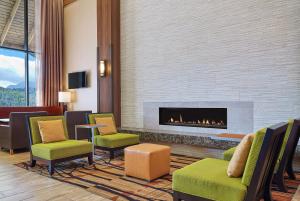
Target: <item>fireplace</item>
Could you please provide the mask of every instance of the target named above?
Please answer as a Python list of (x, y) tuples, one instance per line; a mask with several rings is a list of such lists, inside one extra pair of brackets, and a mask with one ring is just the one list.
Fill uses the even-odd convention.
[(197, 127), (212, 128), (223, 129), (227, 129), (227, 108), (180, 108), (164, 107), (160, 107), (159, 110), (159, 124), (161, 125), (180, 126)]

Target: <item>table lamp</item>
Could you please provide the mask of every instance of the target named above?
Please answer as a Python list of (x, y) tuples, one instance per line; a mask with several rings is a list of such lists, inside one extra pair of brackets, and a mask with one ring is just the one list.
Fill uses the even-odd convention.
[(67, 104), (71, 102), (71, 92), (64, 91), (66, 92), (61, 91), (60, 93), (59, 91), (58, 98), (59, 103), (63, 103), (63, 112), (67, 111)]

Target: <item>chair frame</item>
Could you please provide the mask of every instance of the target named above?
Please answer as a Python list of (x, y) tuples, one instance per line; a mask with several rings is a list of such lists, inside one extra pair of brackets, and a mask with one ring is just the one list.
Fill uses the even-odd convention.
[[(104, 151), (108, 151), (109, 153), (109, 159), (110, 159), (109, 161), (114, 159), (115, 157), (115, 152), (118, 151), (123, 150), (127, 147), (137, 145), (138, 143), (137, 144), (133, 144), (124, 146), (111, 148), (109, 147), (98, 146), (94, 145), (94, 148), (97, 149)], [(89, 120), (89, 114), (87, 114), (86, 117), (87, 122), (90, 123)], [(111, 113), (90, 113), (93, 114), (113, 114)], [(90, 132), (89, 130), (90, 134), (91, 138), (92, 138), (91, 130)]]
[[(287, 173), (289, 178), (293, 180), (297, 179), (296, 178), (295, 173), (294, 175), (293, 165), (293, 161), (296, 150), (300, 136), (300, 130), (298, 130), (297, 136), (295, 138), (293, 142), (288, 142), (291, 147), (291, 151), (289, 156), (288, 159), (285, 169)], [(296, 120), (299, 121), (300, 121), (300, 117), (299, 119)]]
[(88, 159), (88, 164), (91, 165), (93, 164), (93, 152), (73, 156), (59, 159), (51, 160), (47, 160), (39, 157), (33, 156), (32, 152), (31, 147), (33, 144), (30, 122), (30, 118), (32, 117), (49, 116), (47, 115), (41, 115), (37, 116), (26, 116), (27, 121), (26, 122), (29, 135), (30, 147), (30, 166), (33, 167), (36, 165), (36, 161), (41, 161), (47, 164), (48, 166), (48, 171), (50, 176), (52, 176), (54, 173), (55, 168), (55, 164), (72, 160), (87, 157)]
[[(268, 128), (266, 132), (256, 166), (254, 170), (252, 178), (245, 197), (244, 201), (259, 201), (262, 197), (266, 201), (272, 201), (271, 190), (271, 183), (273, 178), (273, 174), (282, 143), (283, 143), (284, 135), (287, 128), (287, 123), (279, 123)], [(212, 201), (212, 200), (180, 192), (174, 190), (173, 195), (173, 200), (176, 201)]]
[(300, 119), (295, 119), (293, 123), (293, 126), (286, 145), (281, 161), (280, 161), (278, 169), (274, 176), (273, 183), (274, 183), (278, 186), (279, 190), (283, 192), (287, 192), (287, 189), (284, 183), (284, 174), (287, 170), (287, 172), (290, 178), (295, 178), (294, 173), (292, 167), (292, 162), (296, 147), (299, 139), (300, 133)]

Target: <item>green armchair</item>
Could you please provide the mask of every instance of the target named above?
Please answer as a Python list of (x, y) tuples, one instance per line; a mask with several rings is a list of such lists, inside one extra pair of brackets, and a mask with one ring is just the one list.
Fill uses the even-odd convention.
[(93, 154), (92, 149), (93, 151), (92, 143), (87, 141), (71, 140), (66, 140), (57, 142), (47, 143), (42, 143), (41, 135), (39, 129), (38, 122), (41, 121), (58, 120), (62, 120), (64, 124), (64, 128), (66, 139), (69, 139), (68, 134), (66, 128), (65, 121), (63, 116), (40, 116), (36, 117), (27, 117), (27, 123), (29, 134), (30, 144), (31, 166), (34, 167), (37, 161), (45, 161), (48, 165), (48, 171), (51, 176), (54, 172), (54, 167), (56, 163), (72, 160), (85, 157), (88, 157), (88, 161), (90, 165), (93, 163)]
[[(290, 178), (294, 178), (293, 175), (294, 175), (293, 171), (292, 166), (291, 166), (296, 147), (297, 143), (299, 139), (300, 131), (300, 122), (299, 118), (294, 120), (289, 120), (288, 123), (288, 127), (285, 133), (284, 139), (280, 150), (279, 155), (275, 169), (275, 173), (274, 177), (273, 182), (276, 183), (280, 191), (285, 192), (287, 192), (286, 185), (285, 187), (284, 180), (284, 173), (287, 172), (290, 177)], [(227, 150), (223, 153), (223, 156), (224, 160), (230, 161), (233, 155), (236, 148), (237, 147), (234, 147)]]
[(173, 174), (173, 200), (177, 201), (181, 200), (190, 201), (188, 200), (207, 201), (215, 200), (222, 201), (257, 201), (262, 198), (267, 201), (272, 200), (270, 190), (270, 185), (279, 151), (282, 144), (287, 125), (284, 123), (280, 123), (269, 128), (257, 131), (256, 135), (253, 141), (247, 161), (244, 173), (241, 178), (229, 178), (226, 173), (229, 161), (208, 158), (194, 163), (176, 171)]
[[(110, 159), (114, 159), (114, 152), (118, 150), (121, 150), (129, 146), (139, 144), (140, 140), (139, 139), (139, 135), (134, 134), (122, 133), (116, 133), (108, 135), (102, 135), (100, 134), (98, 129), (95, 129), (94, 132), (95, 133), (94, 140), (94, 145), (95, 149), (101, 149), (99, 150), (109, 151), (110, 155)], [(89, 114), (88, 116), (88, 120), (90, 124), (95, 124), (96, 122), (95, 118), (113, 117), (112, 118), (114, 122), (114, 118), (113, 114), (109, 113), (102, 113), (100, 114)]]

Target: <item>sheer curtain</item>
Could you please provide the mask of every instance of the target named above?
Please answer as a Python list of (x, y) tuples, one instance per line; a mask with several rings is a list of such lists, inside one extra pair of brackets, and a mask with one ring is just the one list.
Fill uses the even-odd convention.
[(50, 106), (59, 105), (58, 100), (58, 92), (62, 90), (63, 82), (63, 0), (35, 0), (36, 18), (35, 20), (36, 24), (36, 55), (37, 61), (36, 60), (37, 83), (37, 105), (42, 106)]

